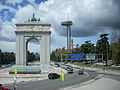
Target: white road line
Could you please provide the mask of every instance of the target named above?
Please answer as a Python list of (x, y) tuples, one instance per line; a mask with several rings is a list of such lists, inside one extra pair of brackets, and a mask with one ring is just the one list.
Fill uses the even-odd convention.
[(87, 75), (88, 78), (89, 76), (90, 75), (86, 72), (83, 72)]

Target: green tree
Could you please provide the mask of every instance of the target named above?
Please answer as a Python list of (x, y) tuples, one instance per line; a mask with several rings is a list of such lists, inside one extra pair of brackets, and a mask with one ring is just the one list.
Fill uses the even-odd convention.
[(50, 56), (51, 60), (56, 61), (56, 58), (55, 51), (52, 51), (51, 55)]
[(72, 51), (72, 53), (79, 54), (80, 52), (80, 48), (79, 44), (74, 45), (76, 46)]
[(28, 51), (27, 56), (27, 62), (31, 62), (35, 60), (36, 58), (35, 54), (32, 52), (32, 53)]
[(9, 54), (10, 63), (11, 62), (15, 61), (15, 53), (11, 52)]
[(91, 39), (90, 41), (85, 41), (85, 43), (81, 45), (80, 50), (80, 52), (86, 54), (91, 53), (95, 53), (95, 47), (93, 43), (91, 43)]
[(37, 53), (35, 53), (35, 59), (36, 61), (40, 61), (40, 55)]
[(111, 36), (111, 43), (110, 47), (112, 59), (115, 64), (118, 65), (120, 62), (120, 30), (115, 30), (110, 34)]
[(76, 44), (76, 48), (79, 48), (80, 47), (79, 44)]
[(2, 52), (1, 48), (0, 51), (0, 64), (9, 64), (14, 61), (15, 61), (15, 54), (12, 52)]
[(3, 53), (2, 64), (9, 64), (11, 62), (10, 59), (10, 54), (7, 52), (5, 52)]
[(65, 47), (63, 47), (62, 50), (65, 50)]
[(0, 48), (0, 66), (2, 63), (2, 52)]
[(74, 48), (72, 52), (72, 53), (79, 54), (80, 54), (80, 47), (78, 48)]
[(115, 42), (110, 45), (111, 47), (112, 54), (112, 58), (115, 64), (118, 65), (120, 62), (120, 37), (117, 42)]
[(103, 60), (106, 61), (106, 67), (107, 65), (107, 61), (109, 58), (108, 59), (109, 51), (109, 45), (108, 38), (109, 40), (108, 36), (107, 38), (108, 34), (101, 34), (100, 36), (100, 40), (97, 41), (96, 46), (96, 53), (99, 54), (103, 54)]

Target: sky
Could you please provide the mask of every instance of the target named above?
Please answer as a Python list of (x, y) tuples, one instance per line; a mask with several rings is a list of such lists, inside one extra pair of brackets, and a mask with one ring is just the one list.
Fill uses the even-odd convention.
[[(51, 51), (57, 49), (55, 48), (59, 48), (66, 47), (67, 46), (66, 39), (67, 41), (66, 34), (66, 27), (61, 26), (61, 21), (65, 21), (69, 18), (73, 23), (72, 27), (72, 37), (74, 41), (74, 48), (76, 44), (82, 44), (86, 41), (91, 40), (92, 43), (96, 43), (99, 38), (99, 35), (105, 33), (109, 33), (113, 31), (119, 31), (120, 29), (120, 0), (0, 0), (0, 49), (5, 52), (15, 52), (15, 41), (16, 43), (15, 34), (16, 27), (15, 24), (18, 23), (23, 22), (31, 18), (33, 13), (35, 13), (36, 17), (36, 18), (40, 18), (42, 22), (47, 22), (51, 24), (52, 25), (51, 30)], [(35, 42), (30, 42), (29, 49), (31, 51), (35, 52), (39, 52), (39, 44)]]

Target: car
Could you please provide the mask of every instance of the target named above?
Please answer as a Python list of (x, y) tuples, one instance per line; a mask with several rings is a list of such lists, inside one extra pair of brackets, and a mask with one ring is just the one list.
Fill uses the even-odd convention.
[(84, 69), (80, 69), (78, 72), (79, 76), (80, 75), (84, 74)]
[(73, 67), (72, 66), (68, 66), (65, 70), (67, 70), (67, 71), (71, 69), (72, 71), (73, 69)]
[(68, 70), (66, 71), (70, 74), (74, 73), (73, 72), (73, 67), (69, 66), (64, 70)]
[(73, 69), (69, 69), (68, 71), (67, 69), (68, 74), (73, 74)]
[(64, 62), (64, 64), (67, 64), (67, 62)]
[(57, 63), (53, 64), (56, 66), (54, 67), (59, 67), (61, 66)]
[(56, 79), (60, 78), (60, 75), (56, 73), (49, 73), (48, 76), (49, 79)]
[(51, 63), (50, 66), (54, 66), (55, 65)]

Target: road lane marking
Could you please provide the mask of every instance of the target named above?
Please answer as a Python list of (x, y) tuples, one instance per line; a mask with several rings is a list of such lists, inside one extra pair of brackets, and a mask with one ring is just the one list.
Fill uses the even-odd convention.
[(84, 72), (87, 76), (88, 78), (89, 76), (88, 72)]

